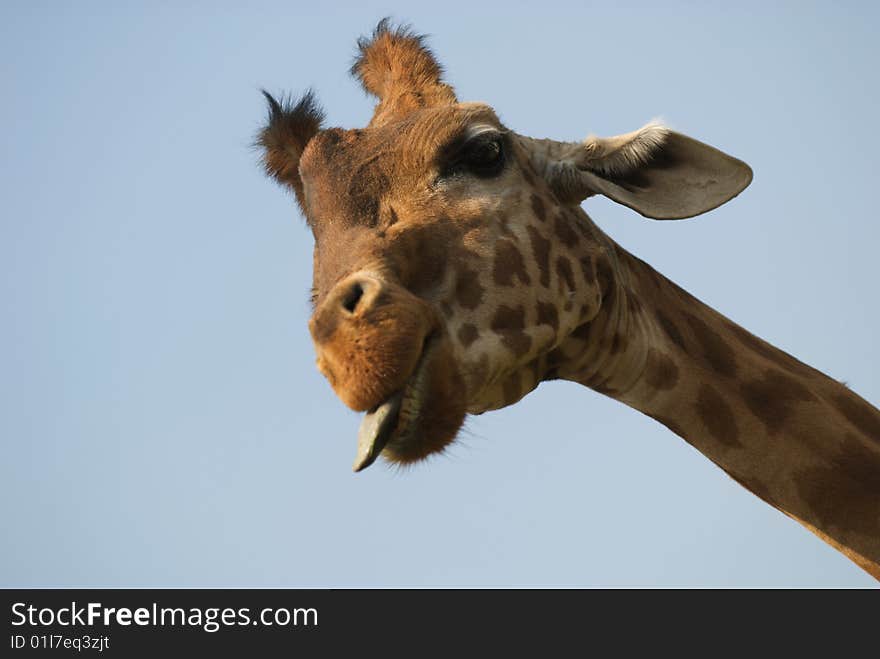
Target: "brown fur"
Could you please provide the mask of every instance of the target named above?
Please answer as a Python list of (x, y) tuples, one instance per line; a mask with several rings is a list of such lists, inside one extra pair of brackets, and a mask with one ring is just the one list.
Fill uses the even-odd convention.
[(380, 99), (370, 125), (377, 126), (409, 112), (427, 107), (456, 103), (455, 95), (451, 88), (442, 82), (442, 69), (424, 42), (424, 37), (413, 33), (411, 29), (405, 26), (394, 28), (387, 17), (379, 23), (370, 38), (363, 38), (358, 42), (359, 54), (351, 69), (352, 74), (360, 80), (365, 90)]
[(256, 144), (263, 149), (263, 162), (266, 173), (283, 185), (290, 187), (294, 192), (301, 208), (305, 208), (301, 178), (299, 174), (299, 161), (308, 143), (319, 130), (324, 116), (311, 91), (306, 92), (296, 103), (282, 97), (280, 102), (264, 91), (269, 108), (267, 125), (260, 131)]
[(335, 287), (332, 294), (310, 319), (310, 329), (315, 343), (320, 348), (318, 366), (345, 404), (357, 411), (368, 410), (398, 391), (415, 368), (425, 340), (438, 323), (435, 314), (420, 300), (404, 289), (388, 282), (370, 281), (363, 277), (357, 277), (356, 285), (367, 288), (356, 308), (351, 312), (338, 312), (350, 288), (345, 281)]
[[(652, 346), (640, 381), (626, 394), (625, 401), (655, 418), (687, 440), (758, 496), (804, 524), (872, 574), (880, 574), (880, 447), (871, 430), (880, 427), (880, 412), (843, 385), (747, 332), (684, 291), (635, 258), (626, 262), (626, 276), (643, 299), (650, 299), (648, 330), (637, 331), (638, 343), (647, 341)], [(668, 393), (658, 386), (654, 351), (661, 351), (676, 362), (680, 375), (679, 383)], [(693, 400), (692, 414), (687, 401)]]
[[(679, 434), (758, 496), (795, 518), (876, 576), (880, 567), (880, 412), (837, 382), (743, 330), (619, 247), (582, 211), (572, 185), (560, 197), (559, 176), (578, 176), (578, 163), (614, 180), (609, 196), (643, 212), (640, 190), (647, 175), (667, 186), (652, 202), (659, 218), (706, 210), (736, 195), (752, 174), (745, 164), (687, 137), (658, 130), (570, 145), (512, 135), (487, 105), (459, 104), (422, 37), (382, 21), (370, 39), (361, 40), (353, 72), (379, 101), (369, 126), (359, 130), (320, 129), (322, 116), (310, 93), (294, 104), (269, 98), (269, 120), (259, 137), (267, 173), (295, 192), (315, 237), (311, 332), (321, 369), (342, 401), (355, 410), (370, 410), (399, 394), (408, 398), (382, 455), (392, 462), (409, 463), (443, 451), (458, 433), (466, 415), (513, 404), (545, 379), (563, 378), (579, 382), (648, 414)], [(489, 174), (461, 164), (477, 135), (491, 135), (502, 166)], [(713, 187), (716, 178), (728, 180), (715, 196), (683, 195), (682, 208), (664, 206), (676, 186), (687, 184), (692, 176), (697, 190)], [(677, 144), (674, 163), (662, 149)]]

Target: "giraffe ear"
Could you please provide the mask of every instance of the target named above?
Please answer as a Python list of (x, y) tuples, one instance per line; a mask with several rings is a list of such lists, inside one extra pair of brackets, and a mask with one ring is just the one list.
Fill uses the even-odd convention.
[(266, 125), (258, 133), (255, 146), (262, 149), (262, 163), (267, 174), (281, 184), (294, 190), (301, 208), (305, 209), (302, 182), (299, 173), (299, 160), (309, 142), (319, 130), (324, 115), (311, 91), (306, 92), (295, 104), (283, 98), (280, 102), (264, 90), (263, 92), (268, 104), (268, 117)]
[(707, 212), (730, 200), (748, 186), (752, 179), (752, 170), (747, 164), (708, 145), (652, 122), (635, 132), (609, 138), (591, 137), (565, 151), (565, 157), (546, 170), (551, 173), (551, 185), (563, 199), (578, 202), (594, 194), (601, 194), (638, 212), (644, 216), (655, 219), (683, 219)]
[(351, 74), (358, 78), (366, 91), (379, 99), (371, 122), (373, 126), (385, 123), (391, 116), (404, 114), (425, 107), (454, 104), (457, 100), (453, 89), (442, 81), (442, 68), (424, 42), (424, 37), (414, 33), (406, 26), (392, 27), (389, 19), (385, 18), (378, 24), (371, 37), (358, 40), (359, 53), (351, 69)]

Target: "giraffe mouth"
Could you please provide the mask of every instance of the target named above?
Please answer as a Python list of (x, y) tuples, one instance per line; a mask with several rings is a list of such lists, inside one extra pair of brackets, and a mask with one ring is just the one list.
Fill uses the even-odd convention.
[(376, 460), (389, 443), (400, 444), (405, 443), (415, 435), (420, 425), (422, 410), (427, 393), (428, 369), (426, 365), (430, 360), (435, 336), (431, 334), (425, 338), (420, 356), (413, 373), (409, 378), (403, 388), (366, 413), (359, 428), (357, 453), (353, 468), (356, 473), (367, 468)]

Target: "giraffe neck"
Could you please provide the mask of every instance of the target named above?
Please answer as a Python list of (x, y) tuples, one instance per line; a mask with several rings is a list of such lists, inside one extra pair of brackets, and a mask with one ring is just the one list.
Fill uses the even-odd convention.
[(608, 251), (615, 277), (604, 285), (603, 312), (562, 346), (565, 354), (580, 353), (555, 370), (558, 376), (585, 384), (652, 417), (689, 442), (751, 492), (804, 525), (880, 580), (880, 412), (846, 387), (751, 334), (689, 294), (614, 243)]

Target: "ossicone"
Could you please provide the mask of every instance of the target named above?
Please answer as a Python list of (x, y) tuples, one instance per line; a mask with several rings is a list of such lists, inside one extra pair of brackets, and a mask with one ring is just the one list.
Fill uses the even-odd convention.
[(295, 193), (301, 208), (305, 208), (302, 183), (299, 172), (299, 164), (301, 156), (310, 140), (320, 131), (324, 113), (317, 101), (312, 90), (308, 90), (295, 102), (290, 98), (281, 97), (279, 101), (266, 91), (262, 90), (268, 105), (268, 114), (266, 124), (258, 133), (256, 144), (262, 151), (262, 163), (267, 174), (284, 186), (290, 187)]
[(364, 37), (358, 40), (358, 54), (351, 68), (351, 73), (359, 80), (366, 91), (379, 99), (370, 125), (385, 123), (392, 116), (399, 116), (420, 108), (454, 104), (456, 99), (453, 89), (442, 81), (443, 71), (433, 54), (425, 44), (425, 37), (414, 33), (408, 26), (393, 27), (389, 18), (384, 18), (377, 26), (370, 37)]

